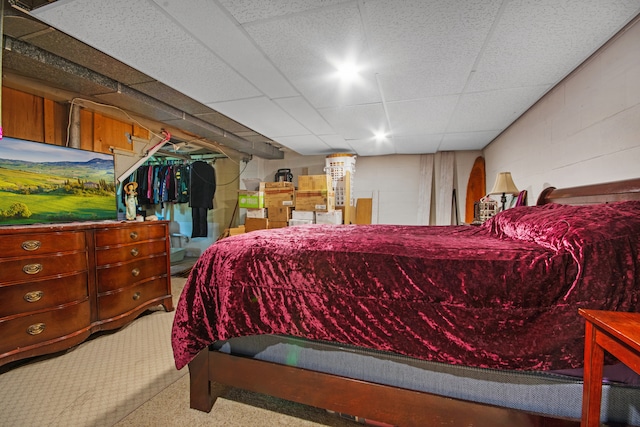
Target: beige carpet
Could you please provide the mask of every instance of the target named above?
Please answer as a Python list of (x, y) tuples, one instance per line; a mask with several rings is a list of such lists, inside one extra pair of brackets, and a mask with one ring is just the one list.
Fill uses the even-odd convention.
[[(319, 409), (304, 406), (261, 395), (233, 389), (217, 400), (211, 413), (203, 413), (189, 408), (188, 380), (187, 369), (177, 371), (174, 366), (170, 342), (170, 333), (174, 312), (167, 313), (160, 307), (150, 311), (116, 332), (100, 334), (63, 354), (32, 360), (0, 371), (0, 425), (4, 427), (47, 426), (154, 426), (158, 425), (179, 426), (262, 426), (266, 425), (305, 426), (310, 425), (351, 426), (355, 424)], [(173, 276), (172, 284), (175, 302), (186, 279)]]

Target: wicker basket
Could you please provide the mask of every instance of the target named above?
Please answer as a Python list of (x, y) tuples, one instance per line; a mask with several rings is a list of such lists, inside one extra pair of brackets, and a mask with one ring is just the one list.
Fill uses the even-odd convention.
[(479, 201), (474, 203), (474, 223), (482, 223), (488, 219), (494, 216), (498, 211), (498, 202), (494, 200), (487, 196), (485, 196)]

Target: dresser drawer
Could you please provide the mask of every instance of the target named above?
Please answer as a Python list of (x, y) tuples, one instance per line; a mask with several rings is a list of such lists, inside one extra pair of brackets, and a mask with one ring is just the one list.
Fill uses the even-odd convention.
[(98, 266), (102, 266), (115, 263), (129, 261), (146, 257), (157, 254), (166, 254), (166, 244), (164, 239), (160, 240), (148, 241), (132, 244), (113, 247), (106, 249), (96, 249), (96, 262)]
[(166, 255), (155, 255), (147, 258), (125, 263), (112, 265), (107, 268), (97, 268), (97, 276), (98, 292), (101, 293), (115, 290), (150, 278), (156, 276), (167, 275), (167, 266)]
[(86, 245), (84, 232), (52, 232), (45, 234), (24, 234), (4, 235), (0, 236), (0, 246), (1, 250), (0, 257), (6, 257), (27, 256), (51, 253), (64, 252), (76, 250), (84, 250)]
[(0, 355), (19, 348), (24, 349), (47, 341), (66, 336), (73, 333), (90, 327), (90, 309), (89, 300), (80, 303), (68, 305), (60, 308), (20, 317), (10, 320), (0, 321)]
[(155, 298), (167, 295), (167, 277), (153, 279), (149, 281), (139, 283), (134, 286), (121, 289), (117, 291), (98, 296), (98, 313), (99, 319), (104, 320), (126, 313), (145, 303), (146, 302)]
[(17, 314), (30, 312), (38, 310), (56, 307), (70, 302), (84, 300), (88, 298), (87, 280), (87, 272), (45, 280), (32, 281), (21, 284), (0, 287), (0, 318)]
[(80, 272), (87, 270), (87, 257), (85, 252), (77, 252), (68, 254), (43, 256), (25, 257), (18, 259), (10, 259), (4, 260), (0, 259), (0, 283), (18, 281), (37, 280), (41, 278), (50, 277), (66, 273)]
[(119, 228), (114, 228), (98, 230), (96, 231), (95, 236), (96, 246), (101, 247), (131, 243), (152, 239), (162, 239), (166, 238), (166, 226), (163, 224), (155, 224), (153, 225), (142, 225)]

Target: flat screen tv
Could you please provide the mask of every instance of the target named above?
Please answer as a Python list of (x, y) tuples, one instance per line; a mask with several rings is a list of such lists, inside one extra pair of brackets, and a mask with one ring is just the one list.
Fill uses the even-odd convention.
[(12, 138), (6, 137), (0, 139), (0, 226), (13, 225), (61, 223), (67, 222), (111, 220), (117, 219), (114, 160), (113, 155)]

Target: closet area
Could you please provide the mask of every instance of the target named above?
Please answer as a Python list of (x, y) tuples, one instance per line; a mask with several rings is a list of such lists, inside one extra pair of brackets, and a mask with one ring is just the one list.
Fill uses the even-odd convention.
[[(150, 157), (122, 181), (122, 191), (118, 199), (119, 211), (125, 213), (125, 218), (139, 221), (168, 220), (170, 225), (171, 267), (174, 275), (190, 268), (203, 250), (218, 238), (219, 228), (214, 210), (218, 205), (216, 196), (218, 185), (216, 168), (229, 162), (225, 155), (210, 153), (194, 154), (173, 152), (166, 150), (160, 150)], [(135, 207), (135, 214), (130, 214), (131, 205)], [(135, 188), (132, 195), (126, 188)], [(172, 144), (167, 141), (167, 145), (173, 149)]]

